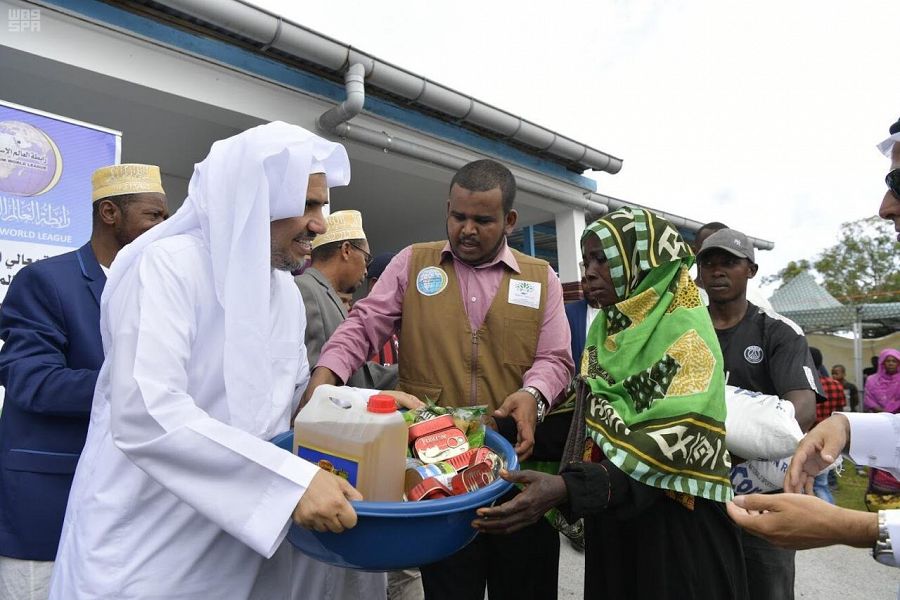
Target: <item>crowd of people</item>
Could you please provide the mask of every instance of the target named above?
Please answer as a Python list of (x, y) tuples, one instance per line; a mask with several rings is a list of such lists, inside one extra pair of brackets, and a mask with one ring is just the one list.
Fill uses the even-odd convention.
[[(793, 599), (795, 550), (836, 543), (872, 547), (878, 561), (900, 565), (900, 462), (900, 352), (887, 348), (860, 392), (839, 364), (827, 373), (821, 351), (809, 347), (801, 330), (747, 290), (759, 267), (751, 239), (720, 222), (703, 225), (690, 245), (675, 226), (648, 209), (623, 207), (587, 224), (581, 239), (583, 300), (565, 305), (561, 281), (547, 262), (517, 251), (506, 243), (517, 222), (515, 177), (503, 164), (487, 158), (464, 165), (452, 176), (446, 201), (447, 237), (375, 256), (358, 210), (325, 211), (330, 188), (349, 184), (350, 163), (343, 147), (293, 125), (275, 121), (215, 143), (194, 172), (184, 204), (170, 217), (156, 166), (115, 164), (93, 175), (93, 226), (90, 241), (76, 251), (25, 266), (14, 278), (0, 312), (0, 382), (7, 390), (0, 421), (0, 597), (69, 599), (343, 598), (366, 599), (556, 599), (561, 530), (585, 550), (585, 599), (678, 598)], [(323, 383), (386, 391), (404, 408), (418, 408), (426, 398), (448, 406), (488, 405), (488, 424), (513, 443), (523, 469), (501, 475), (517, 485), (494, 506), (478, 509), (475, 541), (442, 561), (402, 571), (374, 573), (332, 567), (307, 557), (284, 539), (290, 525), (340, 533), (357, 524), (352, 502), (362, 497), (347, 481), (271, 444)], [(786, 400), (804, 436), (778, 493), (735, 495), (731, 467), (747, 460), (727, 451), (725, 384)], [(834, 507), (826, 472), (843, 451), (870, 471), (871, 513)], [(900, 121), (880, 148), (893, 160), (880, 213), (900, 230)]]

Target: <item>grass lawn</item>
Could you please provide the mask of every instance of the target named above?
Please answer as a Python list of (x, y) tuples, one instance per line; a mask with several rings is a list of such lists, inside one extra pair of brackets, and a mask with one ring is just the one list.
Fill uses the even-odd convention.
[(836, 505), (843, 507), (858, 510), (867, 511), (866, 507), (864, 503), (864, 497), (868, 479), (867, 474), (863, 475), (858, 475), (856, 469), (855, 464), (845, 456), (843, 463), (843, 471), (838, 477), (838, 488), (832, 491)]

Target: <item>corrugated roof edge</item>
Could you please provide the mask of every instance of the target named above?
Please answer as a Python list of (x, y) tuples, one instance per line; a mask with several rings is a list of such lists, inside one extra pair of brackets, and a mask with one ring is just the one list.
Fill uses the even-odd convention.
[(353, 63), (362, 63), (366, 70), (366, 83), (409, 102), (437, 112), (453, 122), (488, 132), (515, 143), (579, 169), (617, 173), (622, 167), (622, 159), (596, 149), (389, 63), (273, 13), (240, 0), (222, 0), (215, 2), (200, 0), (154, 0), (146, 3), (159, 5), (210, 24), (241, 38), (255, 41), (265, 50), (274, 49), (337, 73), (341, 72)]

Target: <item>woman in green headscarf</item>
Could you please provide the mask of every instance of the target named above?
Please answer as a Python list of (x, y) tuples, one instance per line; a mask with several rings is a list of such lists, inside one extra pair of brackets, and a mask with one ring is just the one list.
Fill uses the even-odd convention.
[(525, 486), (524, 492), (502, 506), (482, 509), (473, 525), (482, 532), (505, 533), (534, 522), (555, 505), (569, 519), (585, 518), (585, 598), (740, 598), (747, 598), (746, 576), (738, 531), (727, 516), (723, 503), (733, 497), (729, 480), (730, 458), (725, 448), (725, 413), (723, 364), (714, 329), (688, 271), (694, 257), (675, 227), (650, 211), (630, 208), (613, 211), (587, 228), (582, 237), (587, 294), (599, 300), (602, 309), (590, 329), (577, 381), (578, 402), (562, 471), (556, 476), (530, 471), (507, 474), (509, 480)]

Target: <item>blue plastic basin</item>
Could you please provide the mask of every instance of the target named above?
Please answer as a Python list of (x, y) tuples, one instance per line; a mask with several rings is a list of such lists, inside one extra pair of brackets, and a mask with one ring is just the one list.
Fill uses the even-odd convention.
[[(503, 480), (498, 480), (477, 491), (449, 498), (416, 502), (376, 502), (360, 501), (352, 503), (358, 515), (358, 523), (354, 528), (339, 534), (328, 532), (322, 533), (293, 525), (288, 534), (289, 541), (304, 553), (323, 562), (341, 567), (372, 571), (395, 570), (429, 564), (450, 556), (471, 542), (478, 533), (470, 526), (476, 515), (476, 509), (491, 504), (510, 489), (512, 484)], [(488, 429), (485, 441), (487, 446), (505, 457), (508, 470), (518, 470), (518, 461), (512, 445), (496, 432)], [(275, 437), (272, 442), (288, 451), (292, 450), (293, 432), (286, 432)]]

